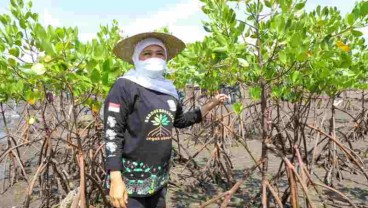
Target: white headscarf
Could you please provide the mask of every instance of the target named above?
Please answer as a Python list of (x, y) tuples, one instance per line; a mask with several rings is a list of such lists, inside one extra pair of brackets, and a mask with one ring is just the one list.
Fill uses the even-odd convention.
[(156, 91), (166, 94), (170, 95), (178, 99), (178, 95), (174, 85), (171, 81), (166, 79), (162, 76), (154, 79), (150, 77), (145, 73), (140, 73), (137, 68), (138, 64), (141, 60), (139, 60), (139, 56), (142, 51), (147, 47), (151, 45), (156, 45), (160, 46), (164, 49), (165, 53), (165, 57), (167, 57), (167, 50), (165, 46), (161, 40), (154, 38), (147, 38), (138, 42), (133, 53), (132, 59), (136, 69), (132, 69), (125, 73), (121, 78), (127, 79), (143, 87)]
[(163, 48), (165, 53), (166, 58), (167, 56), (167, 50), (165, 46), (161, 40), (154, 38), (147, 38), (142, 40), (136, 44), (135, 49), (133, 53), (132, 59), (135, 66), (137, 66), (139, 61), (140, 61), (139, 58), (140, 53), (147, 47), (151, 45), (157, 45)]

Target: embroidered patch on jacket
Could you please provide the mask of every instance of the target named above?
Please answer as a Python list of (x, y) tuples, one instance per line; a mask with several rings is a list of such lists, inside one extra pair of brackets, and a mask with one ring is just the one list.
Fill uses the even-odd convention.
[(174, 101), (175, 100), (167, 100), (167, 102), (171, 111), (176, 111), (176, 105)]
[(110, 102), (108, 107), (108, 111), (119, 113), (120, 111), (120, 104)]
[(174, 121), (174, 117), (172, 113), (171, 112), (164, 109), (155, 109), (155, 110), (149, 113), (146, 117), (145, 122), (148, 123), (152, 123), (152, 124), (155, 128), (151, 131), (149, 132), (147, 136), (147, 140), (152, 141), (168, 140), (171, 139), (171, 127), (168, 126)]
[(106, 145), (107, 155), (111, 155), (111, 154), (115, 153), (116, 149), (117, 149), (117, 145), (115, 143), (111, 142), (107, 142)]
[(106, 132), (106, 137), (110, 140), (114, 140), (117, 134), (114, 130), (110, 129), (107, 129)]
[[(134, 196), (144, 196), (151, 195), (162, 188), (166, 184), (169, 182), (169, 167), (167, 163), (159, 165), (150, 166), (144, 162), (125, 160), (127, 159), (122, 158), (123, 172), (124, 177), (123, 178), (128, 194)], [(111, 176), (109, 172), (105, 180), (105, 184), (106, 188), (110, 189), (111, 185)]]
[(107, 124), (112, 128), (114, 128), (116, 124), (116, 120), (115, 117), (109, 116), (108, 116), (107, 120)]

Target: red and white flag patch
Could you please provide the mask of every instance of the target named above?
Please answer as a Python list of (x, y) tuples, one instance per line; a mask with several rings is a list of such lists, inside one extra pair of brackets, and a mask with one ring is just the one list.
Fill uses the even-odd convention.
[(110, 102), (108, 107), (108, 111), (119, 113), (120, 111), (120, 104)]

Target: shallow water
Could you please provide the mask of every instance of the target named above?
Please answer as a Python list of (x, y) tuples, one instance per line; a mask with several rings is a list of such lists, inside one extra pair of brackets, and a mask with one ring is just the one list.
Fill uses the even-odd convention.
[(7, 135), (2, 131), (1, 132), (2, 128), (0, 131), (0, 140), (4, 137)]
[[(6, 164), (2, 163), (0, 165), (0, 180), (4, 179), (5, 175), (5, 167), (4, 167), (5, 165)], [(4, 139), (6, 135), (2, 130), (1, 132), (2, 128), (0, 128), (0, 144), (4, 143), (7, 141)]]
[[(12, 107), (5, 106), (4, 109), (4, 113), (7, 125), (10, 131), (19, 121), (21, 117), (20, 118), (20, 113), (22, 109), (23, 106), (21, 105), (16, 105), (15, 103), (11, 104), (13, 103), (9, 104)], [(4, 143), (4, 137), (6, 136), (5, 129), (4, 121), (2, 116), (0, 113), (0, 144)]]

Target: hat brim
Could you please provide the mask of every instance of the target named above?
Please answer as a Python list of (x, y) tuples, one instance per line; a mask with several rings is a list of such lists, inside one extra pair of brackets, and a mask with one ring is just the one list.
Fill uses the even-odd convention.
[(149, 32), (145, 33), (142, 33), (126, 38), (122, 40), (117, 43), (113, 50), (114, 54), (119, 58), (131, 64), (134, 64), (132, 58), (136, 44), (140, 41), (147, 38), (156, 38), (162, 41), (166, 47), (167, 51), (167, 61), (171, 60), (173, 58), (182, 51), (185, 47), (185, 43), (176, 37), (172, 35), (164, 33), (156, 32)]

